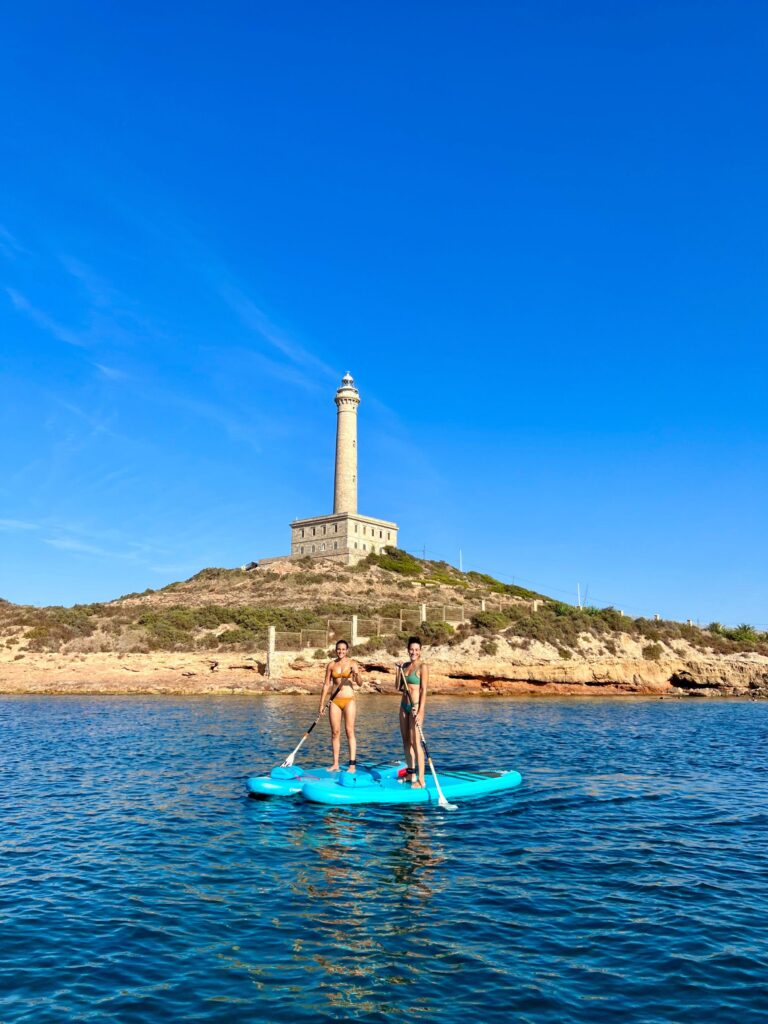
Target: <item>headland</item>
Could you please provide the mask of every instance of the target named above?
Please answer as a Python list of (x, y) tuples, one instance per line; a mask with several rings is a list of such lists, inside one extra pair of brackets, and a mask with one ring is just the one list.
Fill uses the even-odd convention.
[(615, 608), (579, 608), (475, 572), (464, 573), (445, 563), (416, 558), (399, 549), (388, 548), (348, 567), (330, 559), (285, 560), (249, 569), (205, 569), (188, 580), (99, 604), (39, 608), (0, 601), (0, 694), (223, 694), (318, 693), (335, 637), (353, 640), (352, 654), (365, 669), (364, 691), (390, 693), (394, 688), (394, 662), (403, 656), (408, 633), (420, 634), (431, 669), (431, 692), (438, 694), (505, 696), (619, 696), (768, 698), (768, 636), (745, 626), (734, 629), (627, 616)]

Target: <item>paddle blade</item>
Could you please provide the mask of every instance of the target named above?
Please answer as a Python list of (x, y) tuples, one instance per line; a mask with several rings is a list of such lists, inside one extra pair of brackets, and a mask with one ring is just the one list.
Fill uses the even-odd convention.
[(453, 804), (449, 803), (445, 797), (438, 800), (438, 805), (442, 808), (448, 810), (454, 810), (458, 809), (458, 805)]
[(294, 764), (295, 750), (285, 759), (279, 767), (285, 768), (290, 767)]

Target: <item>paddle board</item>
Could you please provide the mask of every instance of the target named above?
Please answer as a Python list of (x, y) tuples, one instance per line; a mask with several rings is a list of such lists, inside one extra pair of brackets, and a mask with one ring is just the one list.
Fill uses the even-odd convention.
[[(342, 773), (334, 778), (306, 778), (301, 788), (302, 797), (311, 802), (335, 805), (374, 803), (381, 804), (414, 804), (437, 803), (439, 798), (433, 778), (428, 774), (425, 788), (414, 788), (411, 784), (392, 774), (385, 776), (373, 772), (361, 773), (354, 775)], [(440, 771), (438, 778), (445, 797), (449, 801), (457, 799), (479, 797), (520, 786), (523, 777), (516, 771)]]
[(268, 776), (250, 777), (247, 781), (247, 788), (250, 795), (266, 797), (281, 796), (292, 796), (300, 793), (305, 783), (312, 782), (334, 783), (342, 776), (374, 778), (379, 779), (394, 777), (405, 768), (405, 762), (395, 762), (378, 765), (358, 765), (356, 773), (350, 773), (345, 769), (335, 772), (322, 768), (304, 768), (297, 765), (273, 768)]

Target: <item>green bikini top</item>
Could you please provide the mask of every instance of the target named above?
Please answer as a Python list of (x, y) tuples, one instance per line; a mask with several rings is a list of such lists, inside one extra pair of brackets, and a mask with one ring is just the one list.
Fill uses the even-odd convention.
[(414, 671), (411, 675), (404, 675), (405, 680), (409, 685), (414, 686), (419, 686), (421, 681), (418, 673)]

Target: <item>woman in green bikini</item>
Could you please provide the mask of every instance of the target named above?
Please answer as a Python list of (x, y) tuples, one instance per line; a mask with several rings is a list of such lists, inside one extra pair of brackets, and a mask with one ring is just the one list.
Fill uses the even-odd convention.
[(349, 749), (349, 771), (356, 771), (356, 738), (355, 734), (356, 704), (353, 683), (359, 685), (360, 681), (360, 665), (348, 656), (349, 645), (346, 640), (338, 640), (335, 646), (336, 658), (327, 665), (320, 700), (320, 711), (322, 712), (331, 693), (338, 692), (329, 706), (329, 718), (331, 734), (333, 761), (330, 771), (339, 771), (340, 738), (342, 719), (344, 723)]
[(424, 752), (414, 718), (414, 712), (420, 726), (423, 726), (425, 713), (429, 672), (428, 666), (421, 658), (421, 640), (417, 637), (410, 637), (407, 646), (409, 661), (398, 667), (398, 684), (402, 691), (399, 717), (401, 734), (405, 756), (407, 762), (406, 777), (414, 787), (423, 788), (425, 784), (424, 776), (425, 768)]

